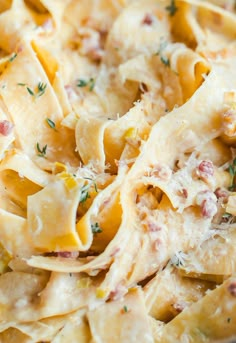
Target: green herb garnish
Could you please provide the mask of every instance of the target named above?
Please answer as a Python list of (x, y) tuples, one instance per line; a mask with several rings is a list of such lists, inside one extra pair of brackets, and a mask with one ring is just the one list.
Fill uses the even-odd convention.
[(223, 219), (228, 219), (233, 216), (232, 215), (232, 214), (225, 212), (222, 216)]
[(47, 148), (47, 144), (41, 149), (38, 142), (37, 141), (36, 147), (38, 152), (38, 156), (41, 157), (45, 157), (46, 155)]
[(48, 85), (41, 82), (39, 82), (37, 86), (37, 92), (34, 92), (27, 84), (23, 83), (17, 83), (17, 85), (21, 86), (25, 86), (29, 94), (35, 98), (42, 96), (45, 92), (47, 86)]
[(91, 229), (93, 234), (101, 233), (102, 231), (102, 229), (100, 228), (98, 223), (96, 222), (95, 224), (91, 224)]
[(9, 58), (9, 62), (11, 62), (17, 57), (17, 53), (15, 53)]
[(94, 89), (95, 83), (95, 82), (94, 78), (90, 78), (89, 80), (79, 79), (77, 85), (77, 87), (87, 87), (87, 86), (89, 87), (89, 91), (92, 91)]
[(50, 118), (46, 118), (46, 121), (50, 128), (55, 129), (56, 129), (56, 125), (55, 124)]
[(38, 86), (38, 91), (36, 95), (36, 97), (38, 97), (42, 96), (45, 92), (47, 86), (48, 85), (41, 82), (39, 82), (37, 88)]
[(168, 58), (165, 56), (160, 56), (160, 59), (161, 61), (164, 65), (169, 67), (170, 66), (170, 62), (169, 58)]
[(123, 312), (126, 313), (128, 312), (128, 308), (125, 304), (123, 307)]
[(89, 82), (82, 79), (79, 79), (78, 82), (77, 87), (86, 87), (88, 83)]
[(26, 88), (28, 92), (31, 96), (35, 96), (34, 91), (33, 93), (32, 89), (27, 86)]
[(95, 181), (92, 179), (88, 177), (84, 177), (84, 179), (89, 180), (93, 183), (94, 188), (96, 192), (97, 194), (98, 192), (96, 181)]
[(170, 62), (169, 58), (164, 55), (163, 56), (163, 52), (167, 45), (168, 44), (167, 41), (161, 41), (160, 44), (159, 48), (155, 55), (159, 55), (160, 57), (161, 62), (166, 66), (170, 67), (168, 66), (170, 66)]
[(95, 181), (92, 179), (88, 177), (85, 177), (83, 178), (92, 182), (87, 184), (83, 186), (82, 186), (81, 190), (80, 199), (79, 203), (84, 203), (89, 197), (90, 199), (89, 191), (92, 184), (94, 188), (97, 193), (98, 193), (97, 185)]
[(233, 163), (230, 165), (229, 166), (228, 170), (230, 174), (231, 178), (231, 183), (229, 187), (227, 188), (231, 191), (234, 191), (236, 188), (236, 184), (234, 184), (234, 180), (236, 175), (236, 158), (234, 158)]
[(169, 14), (170, 16), (174, 16), (178, 9), (178, 8), (175, 3), (175, 0), (171, 0), (170, 5), (165, 7), (165, 8)]
[(80, 199), (79, 203), (83, 203), (89, 198), (90, 198), (89, 192), (88, 191), (90, 187), (90, 185), (84, 185), (81, 189)]

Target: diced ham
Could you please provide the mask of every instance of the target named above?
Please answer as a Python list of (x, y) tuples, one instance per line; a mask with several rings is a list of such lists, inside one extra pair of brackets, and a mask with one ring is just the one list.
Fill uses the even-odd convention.
[(14, 126), (12, 123), (7, 120), (2, 120), (4, 121), (0, 121), (0, 134), (4, 136), (8, 136), (12, 131)]
[(203, 217), (208, 218), (213, 218), (214, 216), (217, 212), (217, 206), (216, 204), (217, 200), (216, 195), (212, 192), (208, 190), (197, 193), (198, 194), (196, 200), (197, 205), (199, 205), (201, 209), (201, 213)]
[(159, 178), (164, 181), (168, 181), (171, 177), (172, 173), (172, 170), (168, 167), (170, 166), (166, 165), (160, 163), (155, 165), (154, 165), (152, 169), (148, 172), (148, 176), (153, 177), (155, 177)]
[(236, 296), (236, 282), (234, 281), (235, 282), (231, 282), (228, 287), (228, 289), (229, 293), (233, 296)]
[(62, 251), (64, 252), (55, 252), (47, 253), (46, 256), (52, 256), (66, 258), (71, 258), (75, 259), (79, 256), (79, 252), (77, 251), (72, 252), (66, 251)]
[(147, 227), (149, 232), (157, 232), (162, 230), (161, 226), (156, 223), (152, 221), (148, 220), (147, 223)]
[(217, 198), (218, 199), (219, 199), (224, 203), (226, 203), (228, 199), (229, 195), (229, 193), (226, 189), (219, 187), (214, 191), (216, 192), (214, 192)]
[(144, 17), (142, 21), (143, 26), (144, 25), (151, 26), (153, 22), (153, 18), (151, 14), (147, 13)]
[(179, 193), (180, 195), (181, 196), (186, 199), (188, 198), (188, 192), (186, 188), (182, 188)]
[(59, 257), (70, 258), (76, 259), (79, 255), (79, 252), (78, 251), (70, 252), (67, 251), (63, 252), (57, 252), (57, 254)]
[(214, 167), (212, 162), (211, 161), (203, 160), (201, 162), (196, 169), (196, 173), (198, 177), (199, 177), (205, 181), (206, 181), (214, 175)]

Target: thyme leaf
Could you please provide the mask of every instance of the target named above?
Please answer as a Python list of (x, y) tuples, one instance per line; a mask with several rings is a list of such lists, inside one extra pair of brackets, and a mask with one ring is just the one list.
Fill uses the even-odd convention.
[(94, 78), (90, 78), (89, 80), (81, 79), (78, 80), (77, 87), (89, 87), (89, 91), (92, 91), (93, 90), (95, 85), (95, 81)]
[(159, 55), (161, 62), (166, 66), (170, 67), (170, 61), (168, 57), (163, 54), (163, 52), (165, 49), (168, 43), (167, 41), (161, 41), (160, 44), (159, 48), (155, 55)]
[(126, 314), (128, 311), (128, 309), (126, 305), (125, 306), (124, 304), (123, 309)]
[(229, 187), (227, 188), (231, 191), (234, 191), (236, 188), (236, 183), (235, 185), (234, 181), (236, 174), (236, 159), (235, 157), (231, 165), (230, 164), (228, 170), (231, 177), (231, 183)]
[(160, 59), (163, 64), (169, 67), (170, 65), (170, 61), (168, 57), (164, 56), (160, 56)]
[(25, 83), (17, 83), (17, 85), (21, 86), (25, 86), (29, 94), (35, 98), (37, 98), (43, 95), (45, 92), (47, 86), (48, 85), (41, 82), (39, 82), (37, 86), (37, 91), (35, 92)]
[(46, 155), (47, 148), (47, 144), (41, 148), (40, 147), (39, 143), (37, 141), (36, 146), (38, 152), (38, 156), (41, 157), (45, 157)]
[(27, 86), (26, 88), (28, 92), (31, 96), (35, 96), (34, 91), (33, 93), (32, 89)]
[(84, 179), (89, 180), (93, 183), (94, 188), (97, 194), (98, 192), (96, 181), (88, 177), (84, 177)]
[(174, 16), (178, 9), (178, 7), (176, 5), (175, 0), (171, 0), (170, 5), (166, 6), (165, 8), (167, 12), (168, 12), (170, 16)]
[(17, 57), (17, 53), (13, 53), (13, 55), (9, 58), (9, 62), (11, 62)]
[(96, 222), (95, 224), (91, 224), (91, 229), (93, 234), (101, 233), (102, 231), (102, 229), (100, 228), (98, 223)]
[(36, 93), (36, 97), (38, 97), (42, 96), (45, 92), (47, 85), (46, 83), (40, 82), (39, 82), (37, 86), (38, 90), (37, 95)]
[(50, 128), (55, 129), (56, 129), (56, 125), (55, 124), (50, 118), (46, 118), (46, 121)]
[(83, 187), (82, 185), (81, 191), (79, 203), (83, 203), (89, 198), (90, 198), (89, 192), (88, 191), (90, 187), (90, 185), (84, 185)]

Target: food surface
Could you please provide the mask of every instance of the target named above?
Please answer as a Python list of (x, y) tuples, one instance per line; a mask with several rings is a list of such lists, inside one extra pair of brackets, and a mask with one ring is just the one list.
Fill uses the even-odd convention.
[(1, 0), (0, 6), (0, 343), (170, 343), (233, 342), (236, 338), (236, 36), (235, 1), (153, 0)]

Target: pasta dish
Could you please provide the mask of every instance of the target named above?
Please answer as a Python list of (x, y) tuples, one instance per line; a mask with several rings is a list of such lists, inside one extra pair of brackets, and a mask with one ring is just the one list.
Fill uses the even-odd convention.
[(170, 343), (233, 342), (236, 338), (236, 66), (236, 13), (234, 0), (1, 0), (0, 6), (0, 270), (0, 343)]

